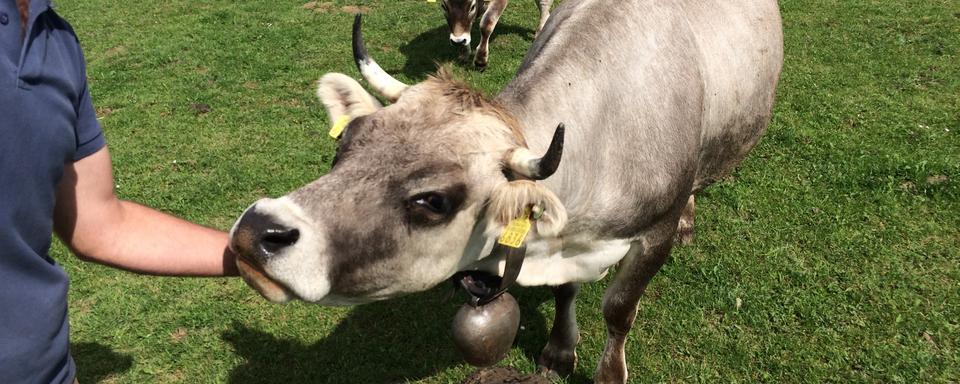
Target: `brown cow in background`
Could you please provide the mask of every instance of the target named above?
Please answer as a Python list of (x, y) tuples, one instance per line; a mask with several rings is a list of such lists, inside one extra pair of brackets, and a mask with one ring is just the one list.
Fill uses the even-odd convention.
[[(450, 31), (450, 43), (460, 47), (460, 60), (467, 60), (471, 52), (471, 31), (473, 23), (478, 15), (482, 14), (480, 25), (481, 35), (481, 40), (477, 47), (474, 63), (477, 68), (481, 70), (486, 68), (488, 61), (488, 45), (490, 37), (507, 5), (510, 0), (440, 0)], [(537, 33), (542, 29), (549, 17), (552, 0), (537, 0), (537, 5), (540, 11), (540, 18)]]

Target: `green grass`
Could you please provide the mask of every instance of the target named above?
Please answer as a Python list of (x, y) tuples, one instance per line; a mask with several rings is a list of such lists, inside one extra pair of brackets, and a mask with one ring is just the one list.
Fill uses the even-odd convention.
[[(635, 382), (959, 382), (960, 378), (960, 3), (953, 0), (783, 0), (786, 58), (773, 122), (767, 135), (734, 176), (699, 195), (696, 245), (676, 250), (645, 295), (627, 350), (631, 375)], [(313, 81), (334, 70), (358, 77), (351, 61), (349, 34), (351, 18), (341, 7), (360, 3), (369, 8), (365, 31), (371, 52), (388, 71), (409, 82), (423, 79), (438, 61), (454, 60), (438, 5), (419, 1), (337, 1), (311, 10), (291, 1), (124, 2), (61, 0), (58, 9), (73, 24), (85, 48), (92, 91), (111, 148), (119, 195), (224, 230), (256, 197), (281, 195), (327, 172), (335, 144), (326, 136), (327, 116), (313, 95)], [(81, 382), (361, 383), (409, 381), (428, 383), (458, 382), (473, 370), (458, 359), (450, 340), (449, 324), (460, 300), (445, 301), (443, 288), (392, 301), (350, 308), (268, 304), (238, 279), (146, 278), (78, 261), (58, 244), (52, 252), (72, 276), (70, 307), (73, 347)], [(502, 19), (486, 74), (458, 68), (463, 79), (492, 95), (509, 80), (532, 39), (537, 10), (531, 1), (514, 1)], [(546, 289), (517, 290), (524, 317), (517, 344), (503, 363), (531, 373), (552, 321), (552, 298)], [(606, 280), (584, 287), (578, 303), (582, 337), (579, 368), (569, 382), (589, 382), (606, 338), (599, 305)]]

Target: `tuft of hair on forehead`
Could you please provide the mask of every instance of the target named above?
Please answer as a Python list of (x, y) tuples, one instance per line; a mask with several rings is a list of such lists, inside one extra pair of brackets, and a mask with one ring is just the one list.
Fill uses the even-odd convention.
[(439, 65), (436, 73), (429, 76), (426, 82), (430, 88), (431, 93), (439, 95), (458, 109), (467, 112), (478, 112), (490, 115), (500, 120), (509, 128), (518, 146), (526, 147), (526, 142), (523, 133), (523, 129), (518, 120), (501, 105), (495, 101), (488, 98), (482, 93), (456, 78), (448, 64)]

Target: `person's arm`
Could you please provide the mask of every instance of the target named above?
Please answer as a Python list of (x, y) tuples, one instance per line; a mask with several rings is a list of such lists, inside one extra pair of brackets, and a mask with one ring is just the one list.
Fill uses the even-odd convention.
[(139, 273), (162, 275), (210, 276), (237, 275), (233, 254), (228, 247), (228, 234), (198, 225), (132, 202), (120, 200), (115, 196), (111, 162), (108, 149), (104, 147), (95, 153), (75, 162), (65, 164), (64, 175), (58, 187), (54, 221), (55, 232), (77, 256), (83, 259)]

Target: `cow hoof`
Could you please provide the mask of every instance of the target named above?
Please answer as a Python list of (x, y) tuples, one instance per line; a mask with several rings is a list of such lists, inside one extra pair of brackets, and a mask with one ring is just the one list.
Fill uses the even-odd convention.
[(538, 370), (539, 374), (553, 380), (559, 379), (568, 376), (573, 373), (578, 361), (578, 357), (575, 350), (562, 350), (553, 348), (548, 345), (542, 352), (538, 360)]
[(688, 199), (688, 201), (681, 215), (678, 225), (678, 227), (674, 243), (686, 246), (692, 244), (694, 240), (695, 224), (695, 196), (691, 195)]
[(681, 225), (676, 234), (675, 242), (683, 246), (687, 246), (692, 245), (695, 239), (695, 232), (693, 226), (683, 226), (681, 222)]
[(480, 72), (485, 72), (485, 71), (487, 67), (487, 62), (484, 61), (484, 62), (475, 61), (474, 63), (476, 70), (478, 70)]

